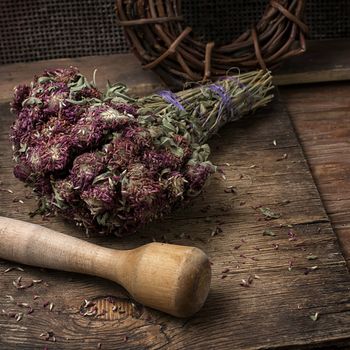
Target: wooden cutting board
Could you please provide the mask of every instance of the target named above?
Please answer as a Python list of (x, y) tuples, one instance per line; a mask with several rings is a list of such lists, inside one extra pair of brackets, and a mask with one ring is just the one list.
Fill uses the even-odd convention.
[[(334, 234), (289, 118), (281, 102), (276, 101), (271, 107), (243, 121), (229, 125), (211, 141), (213, 163), (220, 164), (225, 174), (225, 179), (218, 174), (213, 177), (210, 185), (201, 196), (193, 201), (190, 207), (180, 209), (172, 216), (150, 226), (136, 235), (123, 239), (98, 237), (86, 238), (78, 228), (58, 218), (43, 221), (40, 217), (31, 218), (27, 215), (37, 207), (30, 191), (12, 176), (11, 148), (7, 136), (13, 119), (6, 102), (0, 105), (0, 215), (37, 223), (105, 246), (124, 249), (135, 247), (153, 240), (197, 246), (210, 256), (213, 271), (212, 288), (207, 302), (199, 313), (190, 319), (177, 319), (133, 303), (118, 285), (96, 278), (23, 266), (24, 271), (14, 270), (4, 272), (17, 264), (0, 260), (0, 311), (0, 347), (5, 349), (73, 349), (264, 349), (309, 348), (332, 344), (346, 344), (350, 338), (350, 278)], [(23, 285), (36, 281), (33, 286), (25, 289), (16, 289), (13, 283), (21, 275)], [(98, 312), (93, 312), (93, 306), (84, 307), (85, 300), (94, 302)], [(22, 313), (22, 318), (17, 321), (13, 316)]]

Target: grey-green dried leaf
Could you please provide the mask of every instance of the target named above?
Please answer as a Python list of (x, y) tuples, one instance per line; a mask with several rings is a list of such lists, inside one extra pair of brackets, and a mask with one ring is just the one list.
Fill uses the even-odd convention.
[(23, 106), (34, 105), (41, 105), (43, 102), (38, 98), (34, 97), (30, 97), (26, 99), (22, 102), (22, 106), (25, 107)]
[(38, 79), (38, 83), (41, 84), (52, 81), (53, 80), (49, 77), (42, 76), (44, 77), (39, 77)]
[(266, 219), (277, 219), (281, 217), (282, 216), (278, 213), (273, 212), (270, 208), (266, 207), (261, 207), (263, 208), (259, 208), (259, 209), (263, 215), (264, 215)]
[(317, 321), (319, 317), (319, 313), (318, 312), (314, 313), (316, 314), (310, 315), (310, 319), (315, 322), (316, 321)]
[(266, 229), (263, 231), (263, 235), (266, 236), (276, 236), (275, 232), (274, 232), (270, 229)]

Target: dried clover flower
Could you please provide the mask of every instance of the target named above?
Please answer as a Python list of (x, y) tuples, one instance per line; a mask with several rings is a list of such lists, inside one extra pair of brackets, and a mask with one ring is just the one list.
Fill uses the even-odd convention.
[(41, 212), (52, 214), (58, 213), (89, 229), (96, 229), (104, 234), (111, 233), (122, 235), (166, 214), (183, 201), (200, 193), (215, 168), (208, 160), (210, 150), (206, 140), (228, 122), (237, 119), (253, 110), (268, 103), (272, 99), (270, 73), (261, 71), (244, 74), (238, 77), (229, 77), (214, 84), (205, 85), (182, 91), (176, 94), (166, 91), (140, 99), (131, 98), (123, 84), (108, 85), (105, 92), (99, 91), (93, 82), (89, 82), (75, 67), (45, 71), (42, 76), (36, 77), (30, 86), (22, 85), (16, 88), (11, 108), (17, 117), (11, 131), (15, 161), (14, 176), (33, 187), (39, 198)]

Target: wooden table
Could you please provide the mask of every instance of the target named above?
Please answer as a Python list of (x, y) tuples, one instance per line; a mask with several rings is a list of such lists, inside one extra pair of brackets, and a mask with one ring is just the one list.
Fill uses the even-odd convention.
[[(290, 119), (291, 115), (334, 226), (340, 237), (345, 237), (349, 226), (349, 193), (346, 187), (349, 182), (349, 160), (347, 156), (349, 128), (345, 121), (349, 108), (343, 94), (349, 91), (346, 84), (337, 84), (330, 89), (326, 87), (283, 88), (281, 93), (288, 110), (277, 100), (270, 108), (245, 121), (230, 125), (211, 141), (214, 163), (223, 165), (227, 180), (215, 175), (211, 185), (200, 198), (195, 199), (190, 208), (177, 211), (173, 216), (149, 226), (136, 236), (118, 240), (114, 238), (86, 238), (72, 225), (58, 218), (46, 222), (37, 217), (30, 219), (27, 213), (35, 207), (35, 201), (28, 190), (12, 176), (11, 153), (7, 136), (13, 117), (9, 114), (7, 102), (13, 85), (30, 80), (33, 74), (38, 73), (45, 67), (71, 64), (78, 65), (84, 73), (91, 73), (94, 67), (99, 67), (99, 85), (107, 79), (127, 81), (138, 94), (158, 88), (160, 83), (151, 73), (140, 72), (136, 61), (129, 56), (104, 57), (1, 66), (0, 111), (0, 179), (2, 183), (0, 214), (38, 223), (109, 247), (130, 248), (154, 240), (198, 246), (209, 254), (213, 265), (213, 279), (211, 293), (203, 309), (195, 316), (186, 320), (177, 319), (132, 303), (123, 289), (112, 283), (96, 278), (26, 267), (23, 272), (16, 270), (4, 273), (13, 263), (0, 261), (0, 308), (6, 311), (0, 318), (0, 344), (7, 349), (30, 349), (34, 348), (65, 349), (79, 348), (90, 349), (259, 349), (296, 349), (338, 345), (346, 350), (350, 337), (350, 311), (349, 304), (350, 278), (335, 235)], [(84, 299), (95, 301), (100, 313), (98, 317), (85, 316)], [(25, 290), (17, 290), (11, 283), (21, 275), (24, 282), (44, 280)], [(268, 207), (280, 217), (268, 221), (261, 209)], [(8, 311), (21, 312), (25, 314), (19, 322), (7, 315)], [(35, 311), (28, 315), (16, 302), (30, 304)], [(240, 284), (250, 276), (253, 282), (248, 288)], [(349, 259), (349, 246), (343, 238), (343, 249)], [(339, 123), (330, 128), (327, 121), (335, 117)], [(235, 186), (235, 193), (226, 193), (227, 186)], [(113, 312), (113, 305), (119, 305), (122, 312)], [(344, 156), (338, 156), (338, 147)]]

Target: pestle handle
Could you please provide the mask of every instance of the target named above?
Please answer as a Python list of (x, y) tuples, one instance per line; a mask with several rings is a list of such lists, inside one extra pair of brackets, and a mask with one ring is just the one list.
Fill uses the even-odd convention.
[(145, 305), (179, 317), (188, 317), (198, 311), (204, 303), (209, 292), (211, 276), (211, 270), (208, 258), (204, 252), (197, 248), (192, 247), (158, 243), (151, 243), (132, 250), (116, 250), (102, 247), (55, 231), (42, 226), (8, 218), (0, 217), (0, 258), (24, 264), (66, 271), (82, 273), (97, 276), (111, 280), (123, 286), (135, 300)]

